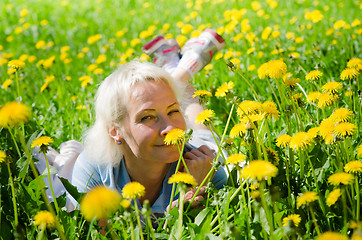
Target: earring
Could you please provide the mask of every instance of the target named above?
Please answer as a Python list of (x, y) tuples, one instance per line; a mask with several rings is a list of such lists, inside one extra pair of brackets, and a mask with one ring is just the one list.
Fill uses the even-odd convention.
[(120, 140), (118, 141), (117, 142), (118, 145), (122, 144), (122, 141)]

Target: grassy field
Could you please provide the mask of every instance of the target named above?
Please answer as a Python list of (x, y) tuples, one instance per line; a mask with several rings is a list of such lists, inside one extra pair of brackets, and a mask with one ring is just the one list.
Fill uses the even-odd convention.
[[(160, 221), (160, 227), (153, 229), (148, 223), (141, 229), (135, 220), (138, 212), (148, 220), (147, 207), (133, 211), (123, 205), (112, 212), (106, 238), (140, 239), (142, 231), (148, 239), (362, 239), (362, 232), (360, 190), (362, 169), (361, 120), (362, 18), (362, 1), (328, 1), (286, 0), (234, 1), (212, 0), (184, 1), (144, 1), (138, 0), (118, 1), (96, 0), (83, 1), (33, 0), (1, 0), (0, 5), (0, 141), (1, 223), (0, 238), (69, 239), (104, 238), (94, 220), (87, 221), (79, 209), (70, 213), (64, 210), (65, 196), (59, 197), (51, 209), (42, 195), (43, 189), (32, 169), (31, 144), (38, 136), (49, 136), (55, 141), (50, 145), (56, 150), (62, 142), (72, 139), (81, 141), (83, 134), (94, 120), (93, 101), (98, 84), (119, 66), (133, 59), (150, 60), (141, 50), (141, 46), (157, 35), (177, 39), (181, 47), (190, 37), (197, 37), (205, 28), (213, 28), (226, 39), (226, 48), (214, 56), (213, 62), (192, 79), (196, 89), (209, 91), (214, 96), (206, 98), (206, 106), (215, 112), (211, 122), (221, 139), (220, 143), (230, 154), (228, 169), (230, 176), (227, 186), (220, 190), (208, 186), (208, 196), (203, 209), (191, 210), (186, 205), (181, 215), (176, 208)], [(34, 220), (40, 210), (53, 211), (59, 219), (49, 227)], [(8, 107), (10, 102), (25, 104), (28, 108)], [(229, 88), (222, 84), (230, 83)]]

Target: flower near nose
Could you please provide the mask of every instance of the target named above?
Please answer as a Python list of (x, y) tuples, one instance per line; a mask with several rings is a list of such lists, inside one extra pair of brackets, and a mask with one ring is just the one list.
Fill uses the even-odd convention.
[(185, 136), (185, 132), (181, 129), (172, 129), (172, 130), (168, 132), (164, 140), (164, 143), (167, 145), (175, 145), (180, 143), (184, 140)]

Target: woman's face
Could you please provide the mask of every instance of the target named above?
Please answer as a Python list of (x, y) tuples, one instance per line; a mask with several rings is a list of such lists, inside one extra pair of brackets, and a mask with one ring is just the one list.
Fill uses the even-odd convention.
[(163, 163), (170, 163), (178, 160), (179, 156), (178, 147), (173, 145), (165, 145), (164, 140), (166, 134), (171, 130), (177, 128), (186, 130), (186, 125), (184, 117), (181, 113), (179, 104), (170, 86), (163, 82), (149, 81), (145, 83), (138, 83), (132, 87), (129, 101), (127, 105), (127, 110), (128, 116), (122, 121), (121, 137), (123, 141), (122, 145), (125, 158), (129, 161), (133, 158), (139, 161), (154, 163), (158, 162)]

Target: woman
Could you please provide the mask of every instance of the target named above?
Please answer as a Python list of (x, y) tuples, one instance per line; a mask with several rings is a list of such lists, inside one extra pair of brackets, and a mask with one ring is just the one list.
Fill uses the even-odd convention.
[[(168, 184), (168, 179), (175, 171), (179, 155), (178, 147), (174, 145), (165, 145), (164, 138), (170, 130), (177, 128), (184, 130), (188, 128), (194, 129), (193, 139), (187, 144), (183, 156), (190, 172), (200, 184), (211, 168), (211, 163), (214, 158), (214, 151), (204, 144), (215, 147), (216, 145), (209, 130), (203, 125), (195, 124), (195, 117), (204, 109), (192, 96), (194, 90), (189, 81), (192, 75), (188, 70), (182, 67), (177, 67), (172, 70), (172, 76), (162, 69), (153, 64), (134, 61), (123, 65), (103, 81), (98, 90), (95, 103), (96, 119), (92, 128), (88, 131), (85, 141), (85, 149), (79, 156), (73, 169), (72, 182), (80, 191), (85, 192), (98, 185), (105, 185), (121, 191), (125, 184), (135, 180), (140, 183), (146, 188), (146, 193), (139, 201), (140, 206), (146, 198), (150, 202), (153, 213), (163, 213), (167, 208), (170, 198), (172, 185)], [(223, 169), (219, 169), (211, 180), (218, 189), (226, 182), (226, 175)], [(202, 200), (203, 189), (195, 200)], [(191, 199), (194, 191), (186, 195)]]

